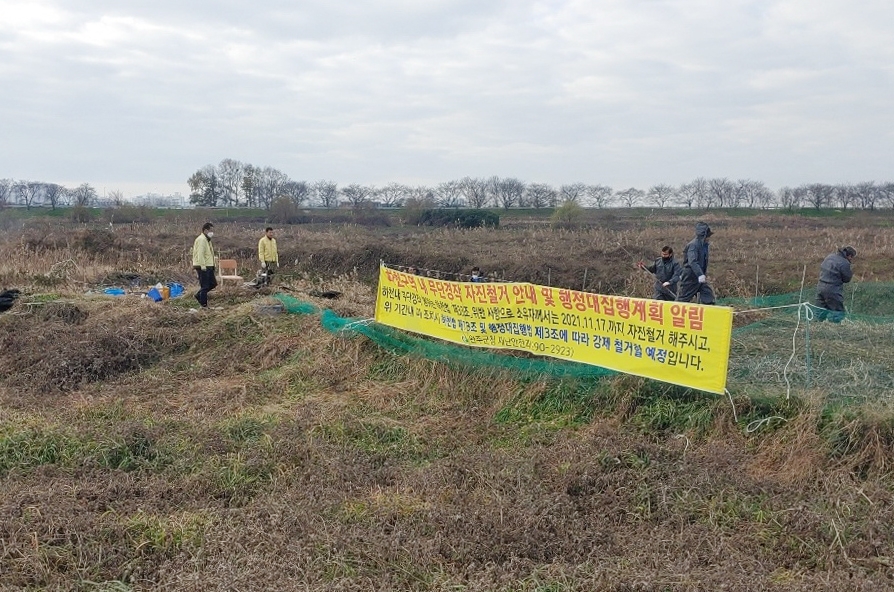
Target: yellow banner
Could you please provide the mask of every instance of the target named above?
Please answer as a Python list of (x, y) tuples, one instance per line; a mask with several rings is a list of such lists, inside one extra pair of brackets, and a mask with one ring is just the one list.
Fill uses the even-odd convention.
[(381, 266), (374, 320), (389, 326), (471, 346), (523, 350), (536, 354), (580, 362), (719, 394), (725, 391), (733, 317), (731, 308), (596, 294), (524, 283), (488, 283), (454, 282), (408, 274)]

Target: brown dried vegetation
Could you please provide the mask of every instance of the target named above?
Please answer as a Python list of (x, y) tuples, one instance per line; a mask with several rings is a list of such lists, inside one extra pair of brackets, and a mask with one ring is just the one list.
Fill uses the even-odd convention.
[[(190, 313), (191, 296), (158, 304), (130, 296), (118, 299), (83, 293), (118, 273), (164, 279), (189, 278), (187, 252), (192, 226), (171, 222), (162, 230), (139, 227), (92, 254), (56, 228), (56, 246), (30, 244), (16, 231), (1, 235), (0, 285), (23, 287), (27, 296), (0, 320), (0, 590), (527, 590), (532, 592), (710, 590), (885, 590), (894, 586), (893, 414), (882, 405), (831, 410), (805, 392), (789, 401), (715, 398), (624, 376), (597, 382), (524, 378), (494, 371), (465, 369), (386, 353), (363, 338), (327, 333), (316, 316), (259, 314), (266, 297), (227, 286), (211, 294), (213, 310)], [(343, 292), (339, 312), (369, 318), (374, 297), (367, 283), (380, 258), (457, 272), (474, 263), (514, 278), (580, 284), (585, 265), (590, 286), (649, 289), (620, 258), (645, 258), (666, 241), (679, 246), (689, 233), (690, 222), (650, 220), (642, 229), (616, 218), (612, 228), (551, 232), (524, 225), (491, 233), (474, 231), (391, 232), (387, 239), (361, 228), (288, 228), (280, 232), (283, 251), (301, 267), (282, 276), (298, 297), (320, 285)], [(751, 263), (768, 264), (761, 286), (800, 283), (800, 266), (858, 234), (871, 246), (861, 249), (871, 263), (891, 247), (891, 229), (807, 226), (793, 218), (749, 219), (754, 238), (734, 220), (717, 217), (719, 251), (717, 290), (753, 292)], [(219, 229), (220, 245), (248, 263), (256, 230), (232, 224)], [(785, 242), (795, 261), (775, 261), (766, 246)], [(780, 417), (751, 432), (743, 428), (752, 418)]]

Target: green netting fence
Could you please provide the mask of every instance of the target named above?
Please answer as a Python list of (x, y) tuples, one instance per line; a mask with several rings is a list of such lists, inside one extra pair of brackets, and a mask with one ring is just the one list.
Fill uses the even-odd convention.
[[(842, 323), (818, 322), (813, 302), (813, 289), (779, 295), (722, 299), (718, 303), (736, 309), (728, 377), (728, 389), (735, 394), (788, 394), (793, 390), (808, 390), (833, 399), (869, 399), (894, 398), (894, 283), (859, 283), (848, 287), (845, 294), (848, 312)], [(348, 332), (363, 335), (384, 349), (402, 355), (412, 355), (449, 364), (559, 377), (598, 377), (618, 374), (612, 370), (590, 365), (534, 356), (521, 352), (471, 348), (407, 333), (363, 319), (347, 318), (285, 294), (276, 294), (289, 314), (319, 314), (324, 328), (333, 333)]]
[(787, 394), (793, 389), (804, 389), (833, 400), (894, 400), (894, 288), (894, 283), (864, 282), (845, 286), (845, 305), (848, 312), (841, 323), (820, 322), (817, 308), (812, 305), (815, 293), (813, 285), (800, 292), (750, 298), (727, 298), (718, 302), (736, 309), (727, 388), (747, 393), (783, 392)]
[(445, 363), (484, 368), (505, 369), (527, 374), (539, 374), (560, 377), (596, 377), (617, 374), (611, 370), (586, 364), (528, 356), (503, 349), (500, 353), (489, 350), (467, 347), (421, 337), (366, 320), (341, 317), (329, 309), (320, 310), (314, 305), (285, 294), (278, 294), (274, 297), (281, 302), (287, 312), (294, 314), (320, 314), (322, 327), (333, 333), (350, 332), (365, 336), (381, 347), (394, 353), (412, 355)]

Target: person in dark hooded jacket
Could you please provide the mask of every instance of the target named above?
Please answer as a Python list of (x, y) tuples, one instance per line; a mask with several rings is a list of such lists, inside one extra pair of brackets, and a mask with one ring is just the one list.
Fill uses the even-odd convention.
[(856, 255), (856, 250), (850, 246), (846, 246), (827, 256), (821, 264), (819, 281), (817, 287), (816, 306), (821, 309), (816, 316), (820, 322), (827, 318), (832, 322), (837, 323), (844, 319), (845, 313), (843, 284), (852, 281), (852, 271), (851, 264)]
[(654, 290), (654, 300), (675, 301), (677, 293), (677, 285), (680, 279), (682, 272), (682, 267), (675, 261), (673, 249), (669, 246), (663, 246), (661, 253), (661, 257), (657, 258), (651, 265), (647, 265), (642, 261), (638, 262), (637, 266), (653, 275), (655, 279)]
[(694, 296), (698, 296), (697, 303), (702, 304), (715, 304), (714, 292), (707, 282), (707, 276), (709, 256), (709, 239), (713, 233), (707, 223), (699, 222), (695, 226), (696, 234), (694, 239), (687, 244), (684, 253), (683, 270), (677, 295), (677, 302), (690, 302)]

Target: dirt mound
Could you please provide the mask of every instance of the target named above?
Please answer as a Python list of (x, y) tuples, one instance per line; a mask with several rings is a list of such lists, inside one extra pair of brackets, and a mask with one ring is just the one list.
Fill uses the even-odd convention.
[(184, 318), (174, 324), (162, 319), (170, 312), (141, 302), (114, 301), (110, 302), (76, 304), (64, 302), (51, 302), (41, 306), (31, 306), (26, 314), (5, 317), (0, 337), (0, 350), (5, 352), (0, 361), (0, 376), (6, 384), (25, 392), (54, 393), (76, 390), (84, 385), (150, 366), (162, 357), (183, 347), (184, 341), (179, 327), (191, 321), (185, 312), (181, 313)]

